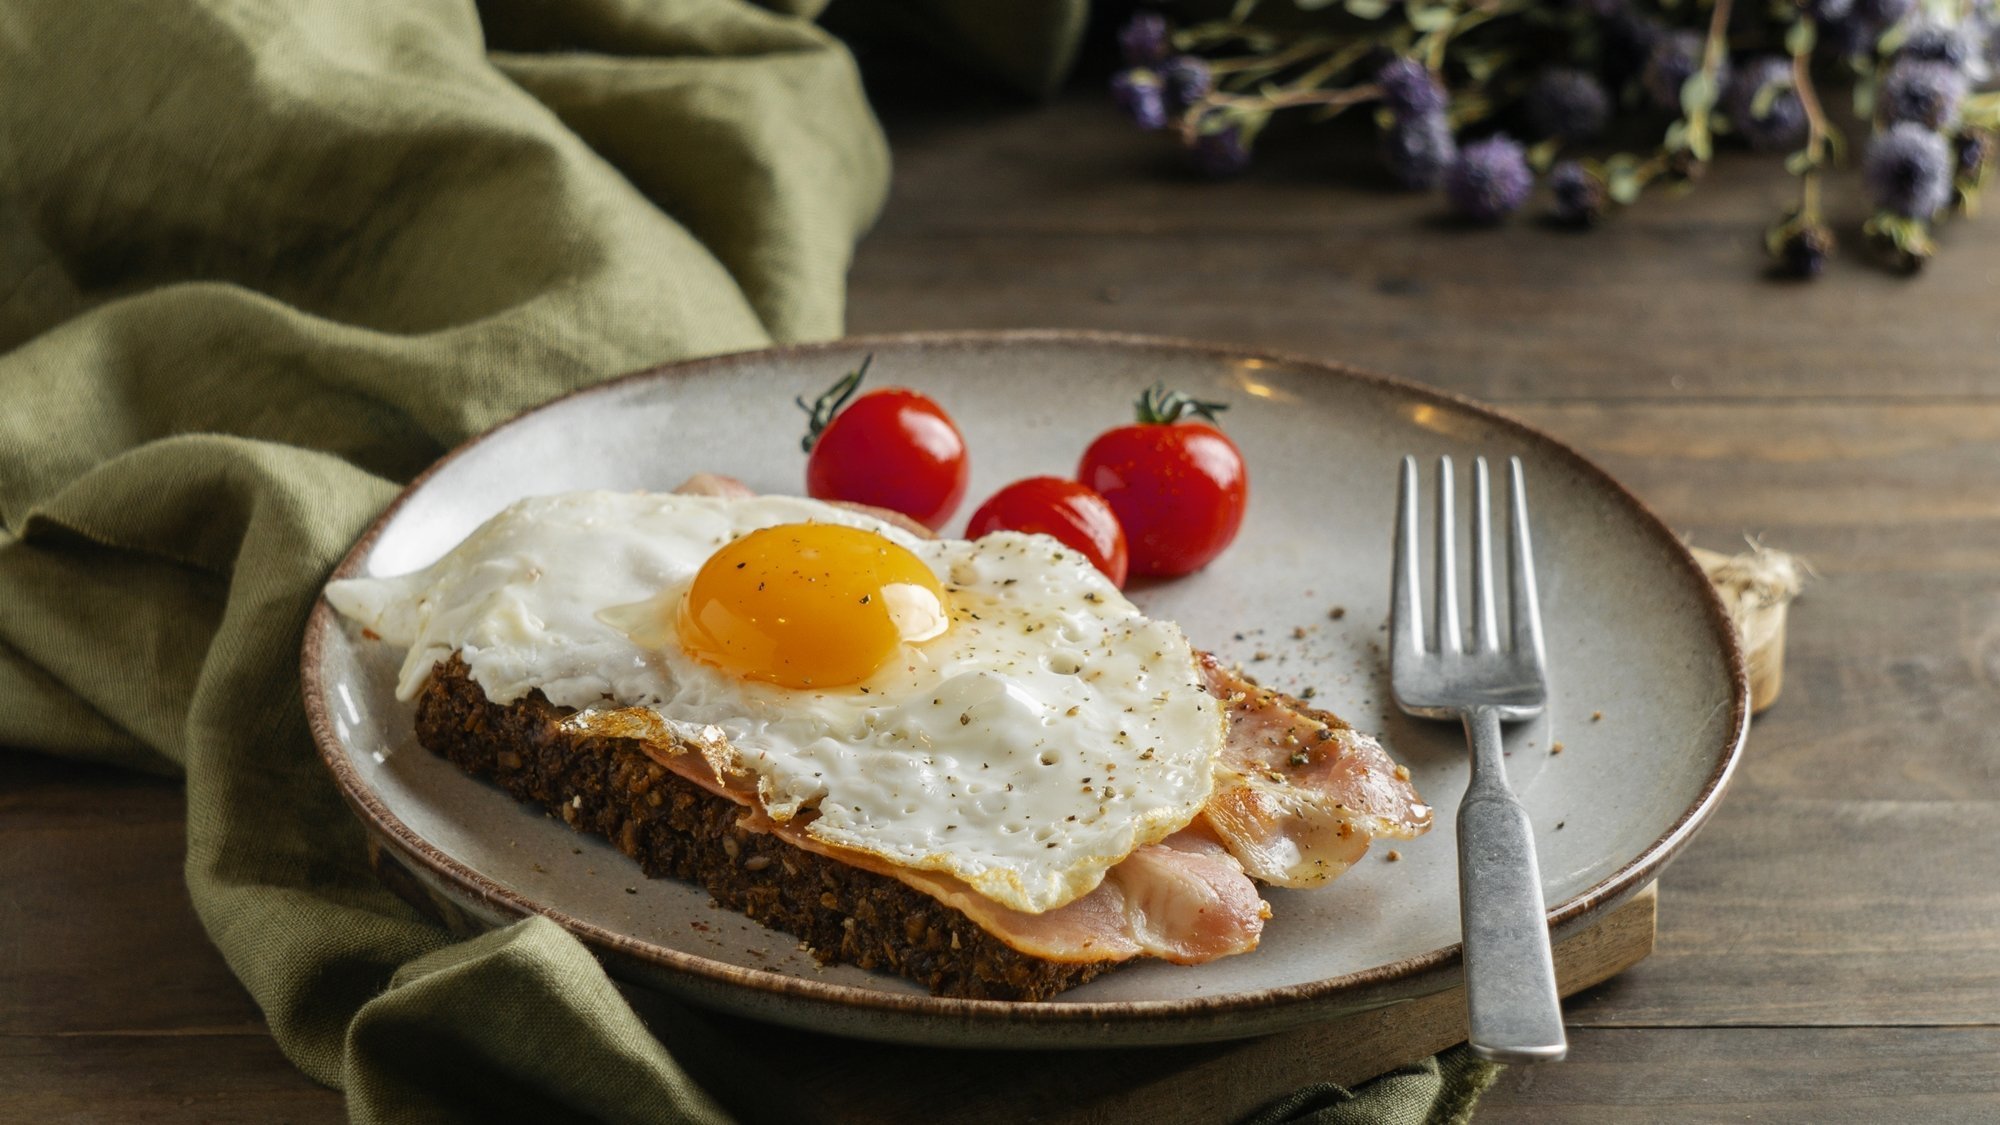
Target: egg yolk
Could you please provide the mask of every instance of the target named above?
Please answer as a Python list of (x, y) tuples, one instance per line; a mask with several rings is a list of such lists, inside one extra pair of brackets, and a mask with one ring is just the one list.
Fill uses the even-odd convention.
[(873, 532), (832, 524), (793, 524), (764, 528), (739, 537), (712, 555), (695, 577), (680, 607), (678, 622), (681, 643), (693, 655), (743, 677), (795, 688), (849, 686), (868, 678), (904, 646), (943, 635), (950, 623), (945, 592), (931, 571), (914, 553)]

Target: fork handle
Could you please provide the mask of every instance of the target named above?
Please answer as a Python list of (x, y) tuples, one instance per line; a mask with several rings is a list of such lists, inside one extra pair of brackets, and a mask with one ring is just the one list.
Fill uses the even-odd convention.
[(1484, 707), (1468, 710), (1464, 716), (1472, 763), (1471, 781), (1457, 817), (1464, 970), (1470, 1047), (1480, 1057), (1506, 1063), (1561, 1060), (1567, 1049), (1531, 821), (1506, 781), (1499, 712)]

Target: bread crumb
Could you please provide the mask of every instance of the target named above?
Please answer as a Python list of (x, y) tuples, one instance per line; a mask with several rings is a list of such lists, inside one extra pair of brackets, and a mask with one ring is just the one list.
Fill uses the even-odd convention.
[(1347, 612), (1344, 606), (1334, 606), (1329, 610), (1328, 617), (1332, 620), (1340, 620), (1344, 618)]
[(1294, 628), (1292, 635), (1294, 639), (1305, 639), (1307, 636), (1307, 629), (1303, 626), (1298, 626)]
[(1603, 717), (1603, 713), (1600, 709), (1599, 711), (1594, 711), (1591, 716), (1591, 721), (1595, 722), (1602, 721)]
[(1387, 862), (1397, 862), (1402, 858), (1400, 852), (1394, 849), (1391, 849), (1386, 852), (1384, 857)]
[(1564, 749), (1564, 744), (1559, 741), (1551, 743), (1550, 752), (1551, 755), (1558, 755), (1562, 753)]

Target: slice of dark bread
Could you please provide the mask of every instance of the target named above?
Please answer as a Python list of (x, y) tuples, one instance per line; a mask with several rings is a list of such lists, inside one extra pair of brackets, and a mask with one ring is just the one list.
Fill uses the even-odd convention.
[(418, 703), (417, 732), (420, 743), (475, 776), (488, 779), (518, 799), (538, 804), (577, 830), (604, 836), (649, 874), (699, 883), (722, 905), (803, 939), (821, 962), (844, 962), (908, 977), (941, 996), (1027, 1001), (1052, 997), (1121, 963), (1116, 961), (1069, 963), (1044, 960), (1015, 951), (958, 911), (895, 880), (794, 847), (769, 834), (737, 826), (743, 807), (680, 778), (650, 758), (639, 741), (582, 734), (559, 725), (570, 709), (554, 706), (538, 691), (508, 705), (493, 704), (457, 656), (435, 667)]

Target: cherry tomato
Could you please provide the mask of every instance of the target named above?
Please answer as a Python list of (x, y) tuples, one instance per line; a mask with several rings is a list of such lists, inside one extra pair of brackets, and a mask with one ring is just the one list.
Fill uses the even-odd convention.
[(966, 532), (968, 538), (978, 538), (990, 532), (1002, 529), (1050, 535), (1088, 558), (1116, 586), (1123, 587), (1129, 566), (1126, 538), (1112, 507), (1101, 495), (1073, 481), (1047, 476), (1022, 479), (1001, 489), (975, 511)]
[(871, 357), (815, 401), (795, 400), (812, 418), (803, 446), (809, 454), (806, 477), (808, 494), (817, 499), (849, 501), (897, 511), (936, 530), (950, 517), (965, 496), (969, 475), (966, 446), (960, 431), (937, 403), (921, 393), (903, 388), (881, 388), (853, 397), (867, 371)]
[(1099, 436), (1084, 453), (1077, 475), (1078, 481), (1102, 495), (1117, 515), (1127, 538), (1133, 574), (1174, 577), (1196, 571), (1218, 556), (1237, 535), (1247, 506), (1248, 482), (1245, 462), (1235, 444), (1214, 425), (1179, 420), (1188, 412), (1210, 420), (1223, 405), (1200, 402), (1157, 385), (1140, 396), (1137, 423), (1116, 428)]

